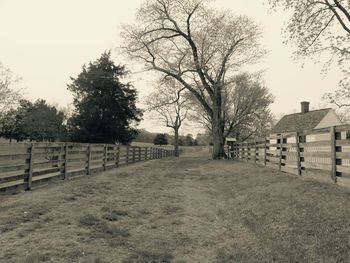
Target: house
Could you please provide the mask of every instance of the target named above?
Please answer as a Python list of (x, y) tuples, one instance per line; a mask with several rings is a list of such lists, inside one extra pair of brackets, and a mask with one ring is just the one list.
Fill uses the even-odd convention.
[[(277, 135), (295, 132), (310, 131), (316, 129), (325, 128), (333, 126), (342, 125), (342, 122), (333, 109), (329, 108), (314, 110), (310, 111), (309, 109), (310, 103), (305, 101), (301, 102), (301, 112), (287, 115), (283, 116), (281, 120), (276, 124), (272, 130), (271, 135)], [(313, 141), (328, 140), (328, 134), (319, 134), (317, 135), (308, 135), (306, 139), (308, 142)], [(293, 143), (293, 140), (288, 142)]]

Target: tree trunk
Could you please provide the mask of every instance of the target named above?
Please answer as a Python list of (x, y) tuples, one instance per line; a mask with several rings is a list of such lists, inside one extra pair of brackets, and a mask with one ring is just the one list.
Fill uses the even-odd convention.
[(174, 146), (175, 156), (178, 157), (179, 157), (179, 127), (175, 127), (174, 130), (175, 135), (174, 138)]
[(226, 155), (224, 149), (224, 139), (225, 141), (224, 134), (224, 128), (222, 124), (221, 115), (221, 110), (215, 109), (214, 112), (212, 120), (212, 129), (213, 149), (213, 153), (212, 155), (213, 159), (221, 159), (226, 158)]

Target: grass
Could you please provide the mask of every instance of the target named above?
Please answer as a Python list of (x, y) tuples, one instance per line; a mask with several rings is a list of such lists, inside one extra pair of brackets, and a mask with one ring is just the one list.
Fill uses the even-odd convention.
[(173, 256), (172, 255), (165, 252), (160, 252), (142, 251), (138, 251), (134, 252), (121, 262), (126, 263), (150, 263), (148, 262), (157, 263), (168, 263), (172, 262), (173, 258)]
[(130, 235), (128, 229), (123, 228), (113, 225), (111, 225), (104, 220), (90, 214), (88, 214), (81, 217), (79, 221), (80, 225), (81, 226), (90, 230), (88, 235), (89, 239), (88, 241), (93, 241), (97, 239), (103, 239), (108, 241), (111, 246), (122, 246), (127, 244), (127, 240)]
[(124, 217), (129, 215), (127, 211), (119, 210), (111, 210), (113, 211), (109, 211), (103, 215), (103, 218), (109, 221), (117, 221)]
[(307, 180), (250, 164), (230, 161), (213, 161), (204, 153), (189, 153), (185, 158), (156, 160), (114, 170), (95, 176), (77, 178), (30, 192), (0, 198), (0, 262), (76, 262), (80, 263), (133, 262), (315, 262), (347, 262), (350, 257), (350, 190), (334, 185)]

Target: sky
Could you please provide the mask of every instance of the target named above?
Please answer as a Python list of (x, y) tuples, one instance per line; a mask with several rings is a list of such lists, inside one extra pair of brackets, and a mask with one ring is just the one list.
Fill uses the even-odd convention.
[[(136, 10), (143, 0), (115, 1), (117, 0), (0, 0), (0, 61), (18, 76), (22, 77), (22, 85), (26, 88), (25, 96), (33, 100), (40, 98), (44, 99), (50, 103), (64, 107), (72, 102), (72, 95), (67, 89), (71, 77), (76, 77), (81, 71), (83, 65), (98, 58), (106, 50), (112, 50), (115, 62), (128, 65), (126, 58), (119, 52), (121, 25), (134, 22)], [(326, 92), (331, 92), (335, 90), (342, 75), (339, 70), (334, 69), (326, 75), (321, 75), (322, 63), (316, 64), (311, 61), (297, 61), (292, 58), (294, 47), (283, 43), (282, 29), (288, 19), (289, 14), (282, 10), (278, 12), (270, 12), (265, 0), (217, 0), (212, 3), (216, 7), (230, 10), (234, 13), (247, 15), (253, 18), (262, 28), (264, 33), (262, 44), (269, 52), (262, 62), (255, 66), (256, 70), (264, 70), (264, 77), (266, 85), (275, 97), (275, 101), (271, 106), (271, 111), (277, 115), (299, 111), (301, 101), (310, 101), (312, 110), (323, 106), (322, 95)], [(131, 80), (139, 92), (140, 100), (152, 91), (152, 79), (140, 73), (134, 72)], [(164, 132), (165, 128), (146, 117), (139, 127), (155, 132)], [(189, 132), (196, 133), (196, 127), (186, 126), (183, 133)]]

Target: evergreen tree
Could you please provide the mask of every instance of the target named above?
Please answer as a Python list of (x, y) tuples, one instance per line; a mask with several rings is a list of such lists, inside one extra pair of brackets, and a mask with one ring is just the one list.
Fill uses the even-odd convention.
[(111, 52), (105, 52), (98, 60), (83, 67), (83, 70), (76, 79), (72, 78), (72, 84), (68, 85), (68, 89), (73, 92), (75, 111), (69, 121), (70, 130), (73, 141), (97, 143), (111, 143), (120, 142), (124, 144), (129, 143), (137, 134), (135, 127), (141, 120), (142, 112), (136, 106), (137, 93), (133, 86), (129, 83), (124, 84), (119, 80), (127, 74), (124, 66), (115, 65), (110, 56)]

